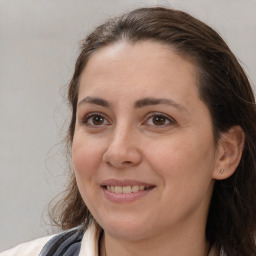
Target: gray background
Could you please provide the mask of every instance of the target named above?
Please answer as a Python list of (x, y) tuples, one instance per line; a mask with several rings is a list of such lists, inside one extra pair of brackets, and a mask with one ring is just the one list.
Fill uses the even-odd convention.
[(187, 11), (209, 24), (220, 33), (240, 60), (251, 80), (255, 85), (256, 77), (256, 0), (180, 0), (175, 1), (91, 0), (0, 0), (0, 132), (0, 251), (15, 245), (53, 232), (47, 217), (47, 204), (51, 198), (62, 190), (65, 178), (65, 158), (62, 140), (64, 135), (66, 125), (65, 120), (70, 116), (63, 97), (67, 85), (72, 73), (74, 62), (78, 52), (78, 43), (91, 29), (104, 20), (123, 11), (147, 5), (157, 4), (164, 5)]

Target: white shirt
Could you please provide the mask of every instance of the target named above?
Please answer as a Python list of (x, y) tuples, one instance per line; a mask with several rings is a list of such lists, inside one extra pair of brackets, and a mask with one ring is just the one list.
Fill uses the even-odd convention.
[[(38, 256), (44, 246), (54, 235), (53, 235), (41, 238), (25, 243), (19, 245), (15, 247), (4, 252), (0, 253), (0, 256)], [(98, 256), (98, 237), (96, 237), (96, 230), (94, 225), (90, 225), (84, 234), (82, 240), (79, 256)]]
[[(54, 235), (50, 236), (49, 236), (41, 238), (25, 243), (19, 245), (11, 249), (4, 252), (0, 253), (0, 256), (38, 256), (44, 246)], [(98, 240), (99, 238), (96, 231), (95, 225), (90, 225), (84, 234), (82, 240), (79, 256), (98, 256)], [(218, 254), (214, 248), (212, 248), (208, 256), (218, 256)]]

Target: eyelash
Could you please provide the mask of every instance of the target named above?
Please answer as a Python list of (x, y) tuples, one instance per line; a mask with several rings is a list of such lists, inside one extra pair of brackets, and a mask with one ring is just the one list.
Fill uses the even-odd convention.
[[(162, 113), (156, 112), (151, 112), (146, 115), (146, 121), (143, 122), (143, 124), (152, 126), (157, 127), (159, 128), (168, 126), (176, 123), (176, 121), (172, 118)], [(112, 123), (108, 121), (108, 120), (103, 114), (99, 113), (89, 113), (83, 118), (82, 123), (89, 127), (97, 128), (101, 127), (105, 125), (109, 125)], [(90, 124), (89, 121), (94, 121), (91, 119), (96, 117), (98, 117), (103, 119), (103, 122), (108, 122), (108, 124), (100, 124), (98, 125), (94, 124)], [(164, 124), (157, 125), (153, 124), (154, 121), (152, 120), (152, 124), (147, 124), (149, 121), (150, 119), (158, 117), (161, 118), (164, 122)], [(168, 122), (168, 124), (165, 123)]]
[[(176, 123), (176, 121), (172, 118), (169, 116), (162, 113), (157, 112), (153, 112), (149, 113), (146, 117), (147, 117), (145, 122), (142, 123), (145, 124), (151, 119), (158, 117), (162, 118), (164, 120), (164, 124), (158, 125), (153, 124), (149, 124), (149, 125), (154, 126), (160, 128), (168, 126)], [(168, 124), (166, 124), (166, 122), (167, 120)]]
[[(98, 127), (96, 126), (100, 127), (104, 125), (104, 124), (99, 125), (91, 124), (87, 123), (91, 120), (93, 119), (91, 118), (98, 117), (103, 118), (104, 122), (108, 119), (102, 114), (100, 113), (90, 113), (86, 115), (84, 119), (83, 117), (82, 123), (90, 127)], [(108, 123), (110, 123), (109, 120)]]

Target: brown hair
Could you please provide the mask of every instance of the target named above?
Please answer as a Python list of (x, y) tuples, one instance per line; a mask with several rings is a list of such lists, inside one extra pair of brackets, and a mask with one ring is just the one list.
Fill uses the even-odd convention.
[[(223, 250), (227, 256), (248, 256), (256, 255), (254, 236), (256, 228), (256, 150), (256, 111), (254, 95), (249, 82), (242, 68), (235, 57), (221, 37), (210, 27), (186, 13), (180, 11), (158, 7), (137, 9), (121, 16), (110, 20), (95, 29), (83, 42), (81, 52), (77, 60), (74, 73), (69, 86), (68, 97), (72, 111), (72, 115), (67, 138), (69, 148), (71, 147), (75, 128), (79, 80), (81, 74), (89, 58), (100, 48), (121, 40), (126, 40), (132, 43), (147, 40), (151, 40), (170, 45), (181, 55), (192, 57), (197, 65), (199, 73), (199, 89), (200, 97), (208, 107), (211, 114), (216, 142), (220, 139), (220, 134), (235, 125), (241, 126), (245, 134), (245, 145), (240, 163), (234, 174), (228, 179), (216, 181), (210, 206), (206, 229), (206, 237), (210, 243), (215, 245), (219, 250)], [(54, 209), (55, 221), (64, 229), (68, 229), (83, 223), (86, 227), (93, 218), (84, 203), (79, 193), (73, 173), (70, 178), (65, 197)]]

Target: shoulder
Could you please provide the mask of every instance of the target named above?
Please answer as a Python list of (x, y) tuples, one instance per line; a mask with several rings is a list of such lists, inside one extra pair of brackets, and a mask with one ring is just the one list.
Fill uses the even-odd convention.
[(97, 253), (98, 247), (99, 231), (96, 229), (94, 224), (88, 226), (85, 233), (82, 225), (55, 235), (49, 236), (34, 240), (30, 242), (21, 244), (15, 247), (0, 254), (0, 256), (57, 256), (61, 255), (63, 256), (67, 255), (80, 256), (94, 256), (99, 254)]
[(1, 253), (0, 252), (0, 256), (35, 256), (39, 255), (40, 252), (44, 246), (53, 236), (49, 236), (41, 238), (25, 243), (23, 243), (13, 248), (8, 250)]

